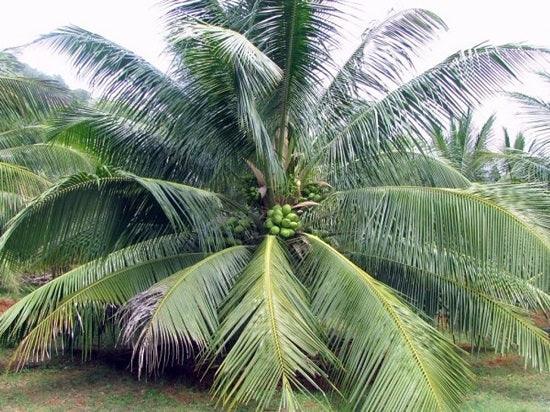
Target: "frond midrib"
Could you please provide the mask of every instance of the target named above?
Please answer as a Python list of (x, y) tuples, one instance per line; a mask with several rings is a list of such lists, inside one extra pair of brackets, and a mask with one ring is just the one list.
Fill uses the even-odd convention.
[(438, 410), (443, 411), (445, 409), (441, 400), (439, 397), (439, 392), (436, 388), (427, 372), (420, 356), (413, 344), (407, 332), (405, 331), (399, 316), (378, 291), (377, 285), (373, 283), (363, 270), (358, 267), (338, 251), (315, 236), (311, 235), (307, 235), (307, 237), (312, 238), (321, 243), (325, 247), (330, 249), (332, 253), (336, 255), (339, 260), (347, 266), (354, 272), (369, 286), (369, 290), (376, 294), (379, 301), (390, 315), (396, 325), (404, 338), (416, 361), (421, 370), (425, 380), (431, 388), (438, 406)]

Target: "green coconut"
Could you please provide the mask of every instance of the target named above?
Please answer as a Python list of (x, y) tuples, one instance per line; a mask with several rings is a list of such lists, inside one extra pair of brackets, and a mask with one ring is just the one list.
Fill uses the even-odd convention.
[(278, 235), (280, 233), (281, 229), (277, 226), (273, 226), (272, 228), (271, 226), (270, 233), (272, 235)]

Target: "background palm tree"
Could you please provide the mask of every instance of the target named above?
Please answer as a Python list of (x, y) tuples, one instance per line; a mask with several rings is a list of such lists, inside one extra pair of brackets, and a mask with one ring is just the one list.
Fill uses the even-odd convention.
[[(417, 56), (445, 25), (434, 13), (416, 9), (399, 12), (367, 28), (355, 50), (343, 63), (334, 58), (340, 39), (338, 29), (349, 19), (333, 1), (284, 0), (215, 2), (165, 0), (168, 47), (174, 62), (167, 74), (105, 38), (76, 27), (63, 28), (39, 40), (66, 54), (101, 95), (99, 103), (64, 112), (56, 119), (50, 140), (92, 155), (102, 165), (95, 173), (83, 172), (58, 180), (10, 220), (0, 241), (3, 272), (11, 276), (47, 261), (69, 262), (74, 268), (26, 296), (0, 318), (0, 334), (6, 342), (18, 342), (14, 365), (49, 356), (54, 347), (78, 346), (88, 355), (96, 335), (112, 333), (132, 348), (139, 373), (154, 373), (191, 356), (215, 371), (213, 393), (226, 409), (250, 402), (264, 410), (278, 397), (280, 409), (300, 409), (294, 393), (336, 388), (350, 408), (365, 410), (415, 410), (456, 409), (473, 378), (455, 345), (432, 325), (433, 318), (445, 312), (448, 330), (503, 352), (515, 350), (537, 369), (550, 367), (550, 341), (527, 317), (531, 309), (549, 310), (548, 196), (544, 192), (523, 186), (476, 186), (454, 168), (422, 154), (423, 138), (435, 124), (445, 124), (449, 112), (457, 114), (492, 92), (546, 52), (525, 46), (481, 46), (461, 52), (409, 80)], [(255, 180), (260, 197), (245, 198), (243, 192)], [(525, 201), (512, 205), (511, 192)]]
[(451, 119), (450, 126), (447, 133), (440, 127), (436, 127), (432, 135), (432, 140), (436, 150), (436, 155), (445, 160), (463, 175), (473, 181), (486, 181), (488, 178), (487, 162), (491, 155), (491, 152), (488, 146), (491, 142), (495, 117), (494, 115), (490, 116), (482, 125), (478, 131), (473, 122), (473, 114), (471, 109), (465, 115), (457, 119)]
[(88, 156), (64, 145), (47, 142), (50, 126), (48, 121), (54, 112), (68, 108), (75, 99), (75, 95), (59, 82), (35, 72), (19, 62), (12, 54), (0, 52), (0, 195), (3, 199), (0, 214), (0, 224), (4, 225), (14, 214), (33, 198), (41, 193), (60, 177), (73, 174), (79, 171), (95, 170), (92, 159)]
[(534, 139), (527, 143), (526, 136), (521, 132), (517, 134), (512, 141), (508, 132), (505, 128), (504, 130), (504, 145), (501, 154), (495, 158), (500, 160), (501, 180), (515, 182), (537, 182), (549, 184), (550, 180), (550, 159), (548, 155), (548, 144), (549, 140), (542, 138), (540, 140)]

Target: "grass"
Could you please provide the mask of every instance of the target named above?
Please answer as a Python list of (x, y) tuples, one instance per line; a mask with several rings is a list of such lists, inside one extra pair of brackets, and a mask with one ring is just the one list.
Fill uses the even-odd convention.
[(473, 366), (478, 378), (475, 392), (471, 395), (467, 406), (475, 411), (492, 412), (521, 412), (550, 411), (550, 372), (540, 373), (531, 369), (525, 369), (521, 358), (517, 356), (500, 357), (493, 354), (483, 354), (477, 360), (474, 356)]
[[(28, 411), (103, 410), (118, 411), (151, 409), (157, 411), (185, 410), (193, 412), (218, 410), (212, 402), (204, 385), (181, 375), (170, 374), (165, 378), (154, 381), (139, 381), (125, 367), (120, 359), (107, 356), (90, 362), (81, 363), (78, 359), (63, 358), (28, 368), (19, 373), (0, 374), (0, 411)], [(477, 387), (464, 406), (464, 410), (510, 412), (529, 412), (550, 410), (550, 373), (541, 373), (524, 369), (521, 359), (515, 356), (502, 358), (492, 354), (484, 354), (474, 358), (473, 365), (478, 377)], [(0, 368), (4, 368), (11, 351), (7, 349), (0, 349)], [(313, 411), (319, 410), (313, 402), (303, 399), (306, 410)]]

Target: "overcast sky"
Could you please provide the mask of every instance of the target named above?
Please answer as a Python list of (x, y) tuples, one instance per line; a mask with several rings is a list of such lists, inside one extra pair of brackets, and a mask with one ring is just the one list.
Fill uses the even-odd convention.
[[(61, 26), (72, 24), (77, 25), (102, 35), (132, 50), (164, 70), (167, 61), (161, 57), (163, 47), (161, 13), (157, 0), (3, 0), (0, 9), (0, 49), (17, 46), (30, 42), (40, 35)], [(501, 1), (493, 0), (351, 0), (360, 5), (361, 11), (356, 14), (366, 23), (372, 20), (383, 18), (390, 9), (399, 10), (404, 8), (419, 7), (434, 11), (446, 21), (450, 29), (434, 46), (434, 50), (427, 59), (433, 59), (433, 63), (459, 49), (466, 48), (485, 41), (493, 43), (525, 42), (533, 45), (550, 47), (550, 30), (547, 25), (550, 14), (550, 0)], [(74, 73), (63, 57), (54, 55), (44, 48), (33, 47), (24, 50), (20, 56), (21, 60), (42, 71), (51, 74), (60, 74), (72, 88), (85, 87), (84, 83), (75, 78)], [(500, 112), (501, 121), (513, 122), (514, 109), (502, 98), (484, 109), (481, 117), (489, 110)], [(537, 92), (537, 85), (529, 84), (522, 89), (529, 92)], [(521, 127), (514, 123), (512, 129)]]

